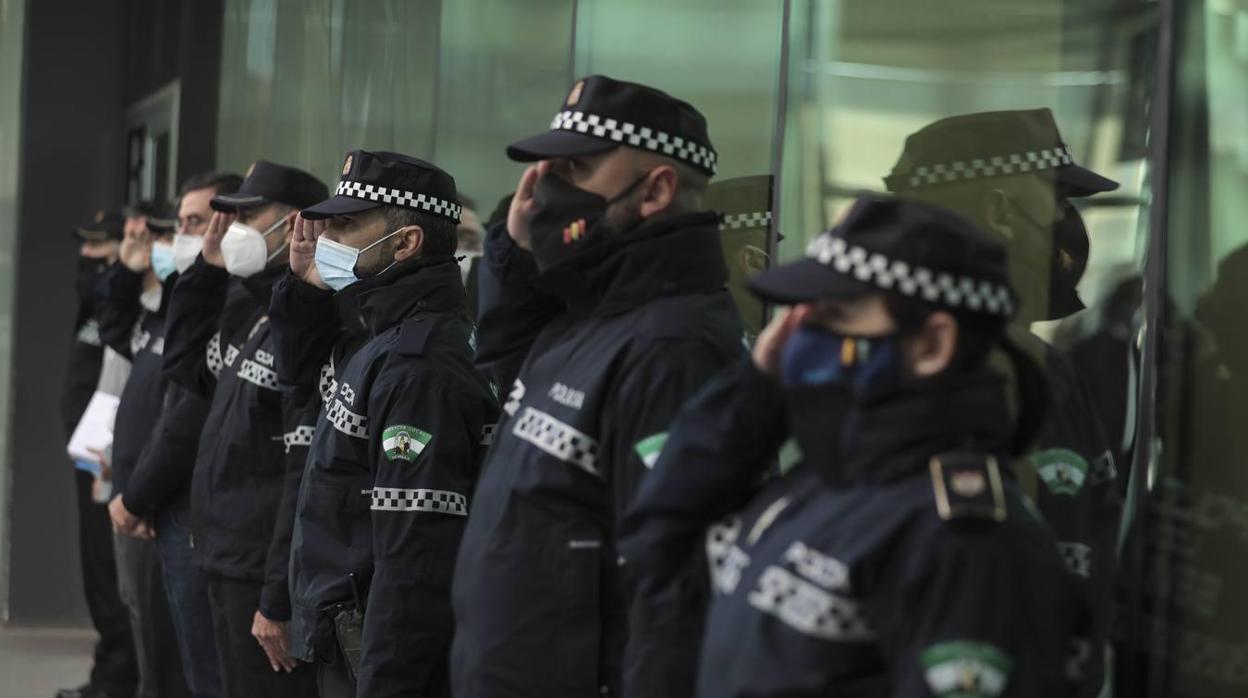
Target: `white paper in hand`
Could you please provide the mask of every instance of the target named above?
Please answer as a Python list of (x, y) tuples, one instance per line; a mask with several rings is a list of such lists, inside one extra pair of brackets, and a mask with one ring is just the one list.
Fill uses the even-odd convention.
[(118, 396), (96, 390), (68, 443), (67, 452), (72, 459), (99, 463), (99, 457), (92, 450), (108, 452), (112, 445), (114, 424), (119, 402)]

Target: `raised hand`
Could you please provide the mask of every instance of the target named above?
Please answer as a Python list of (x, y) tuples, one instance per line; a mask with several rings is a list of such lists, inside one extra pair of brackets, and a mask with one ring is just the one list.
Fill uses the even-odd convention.
[(201, 255), (206, 263), (224, 269), (225, 263), (220, 247), (222, 239), (232, 222), (237, 219), (237, 214), (217, 211), (213, 213), (205, 233)]
[(508, 213), (507, 224), (508, 234), (517, 246), (525, 250), (531, 250), (530, 223), (537, 211), (537, 207), (534, 201), (533, 194), (536, 183), (541, 176), (548, 172), (551, 166), (549, 161), (542, 161), (536, 165), (528, 167), (522, 175)]
[(124, 232), (124, 236), (120, 246), (119, 259), (130, 270), (137, 273), (146, 272), (151, 266), (151, 255), (152, 235), (145, 225), (126, 225)]
[(757, 368), (762, 372), (773, 376), (778, 373), (780, 357), (784, 347), (807, 313), (801, 307), (794, 309), (787, 309), (779, 312), (759, 335), (752, 352), (752, 358)]
[(323, 289), (329, 288), (322, 280), (315, 264), (315, 255), (317, 239), (325, 231), (327, 224), (325, 220), (309, 220), (297, 215), (294, 224), (289, 253), (290, 266), (292, 273), (305, 282)]

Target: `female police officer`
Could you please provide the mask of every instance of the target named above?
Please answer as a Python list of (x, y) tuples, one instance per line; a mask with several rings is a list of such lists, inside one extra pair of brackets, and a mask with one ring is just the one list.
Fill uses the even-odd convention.
[[(812, 242), (806, 258), (755, 277), (752, 289), (768, 301), (794, 305), (761, 335), (752, 360), (708, 387), (677, 419), (653, 475), (638, 496), (625, 555), (643, 578), (664, 552), (640, 553), (635, 532), (657, 532), (680, 518), (675, 498), (698, 488), (742, 501), (732, 489), (764, 469), (776, 446), (791, 434), (803, 453), (802, 463), (758, 492), (707, 539), (713, 593), (703, 640), (698, 696), (716, 696), (1059, 696), (1067, 691), (1063, 656), (1084, 611), (1051, 535), (1014, 484), (1009, 460), (1034, 438), (1044, 388), (1024, 381), (1022, 410), (1011, 410), (1004, 380), (986, 364), (1015, 308), (1003, 249), (957, 215), (929, 205), (863, 195), (838, 227)], [(1038, 370), (1014, 351), (1017, 374), (1031, 377)]]

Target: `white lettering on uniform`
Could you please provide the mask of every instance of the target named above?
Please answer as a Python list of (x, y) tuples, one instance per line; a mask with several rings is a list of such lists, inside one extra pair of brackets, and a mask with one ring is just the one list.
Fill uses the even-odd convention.
[(585, 396), (583, 392), (569, 387), (561, 383), (556, 382), (549, 392), (549, 395), (552, 399), (560, 404), (573, 409), (580, 410), (583, 405)]

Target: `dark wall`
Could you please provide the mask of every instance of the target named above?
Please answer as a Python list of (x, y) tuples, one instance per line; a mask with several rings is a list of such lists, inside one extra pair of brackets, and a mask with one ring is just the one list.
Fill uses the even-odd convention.
[(13, 620), (20, 622), (80, 622), (85, 616), (77, 558), (76, 514), (72, 466), (64, 451), (65, 438), (57, 409), (70, 347), (76, 306), (73, 281), (78, 247), (70, 232), (99, 208), (114, 205), (121, 197), (124, 17), (114, 3), (95, 0), (32, 0), (27, 3), (21, 152), (13, 351), (11, 560), (10, 606)]
[(177, 180), (179, 184), (193, 174), (214, 168), (216, 156), (216, 135), (224, 0), (132, 0), (127, 4), (124, 82), (125, 105), (137, 102), (176, 79), (181, 79), (181, 94)]

